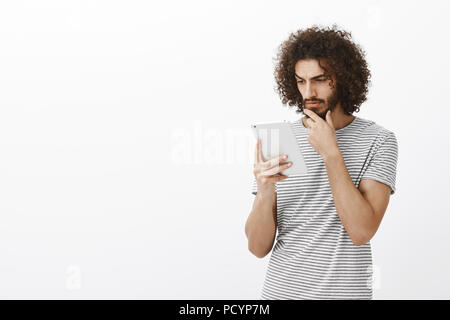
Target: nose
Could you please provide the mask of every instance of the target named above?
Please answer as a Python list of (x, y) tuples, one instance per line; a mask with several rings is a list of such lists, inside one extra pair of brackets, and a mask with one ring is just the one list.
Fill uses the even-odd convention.
[(316, 95), (315, 91), (314, 86), (313, 86), (309, 83), (307, 83), (305, 89), (304, 96), (304, 100), (308, 100), (316, 97)]

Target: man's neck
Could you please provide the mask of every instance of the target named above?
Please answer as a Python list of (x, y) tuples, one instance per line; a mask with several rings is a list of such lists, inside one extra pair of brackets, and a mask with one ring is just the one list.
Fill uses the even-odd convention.
[(349, 125), (355, 118), (355, 116), (353, 115), (347, 115), (343, 113), (341, 115), (340, 113), (338, 114), (333, 115), (333, 111), (331, 115), (335, 130), (337, 130), (341, 129)]

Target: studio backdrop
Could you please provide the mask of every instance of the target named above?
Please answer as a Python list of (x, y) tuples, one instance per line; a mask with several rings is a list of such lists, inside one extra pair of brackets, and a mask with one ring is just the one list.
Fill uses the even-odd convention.
[(448, 17), (449, 1), (178, 1), (159, 2), (139, 1), (42, 1), (3, 1), (0, 6), (0, 297), (4, 299), (24, 298), (91, 299), (103, 298), (144, 299), (259, 299), (270, 255), (260, 260), (249, 251), (244, 227), (255, 197), (252, 193), (254, 141), (249, 125), (255, 122), (290, 121), (299, 119), (293, 108), (282, 104), (274, 88), (274, 60), (279, 46), (293, 31), (314, 25), (327, 26), (334, 24), (351, 33), (354, 41), (363, 48), (372, 74), (370, 91), (357, 116), (374, 121), (396, 133), (399, 148), (396, 192), (393, 196), (378, 231), (372, 240), (374, 299), (450, 299), (450, 221), (448, 199), (450, 122)]

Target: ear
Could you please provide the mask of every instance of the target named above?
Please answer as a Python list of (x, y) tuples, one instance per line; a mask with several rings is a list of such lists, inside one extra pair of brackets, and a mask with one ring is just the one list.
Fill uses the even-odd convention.
[(335, 128), (333, 123), (332, 120), (331, 116), (331, 112), (332, 111), (328, 110), (326, 116), (326, 120), (329, 125), (334, 129)]

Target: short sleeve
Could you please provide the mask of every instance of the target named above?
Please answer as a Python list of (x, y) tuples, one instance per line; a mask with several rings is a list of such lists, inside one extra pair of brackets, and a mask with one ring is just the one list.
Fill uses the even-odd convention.
[(383, 183), (387, 185), (391, 188), (391, 195), (395, 193), (396, 173), (397, 168), (398, 152), (398, 145), (397, 140), (393, 132), (389, 132), (386, 137), (381, 143), (370, 160), (366, 169), (361, 179), (370, 179), (378, 181)]

